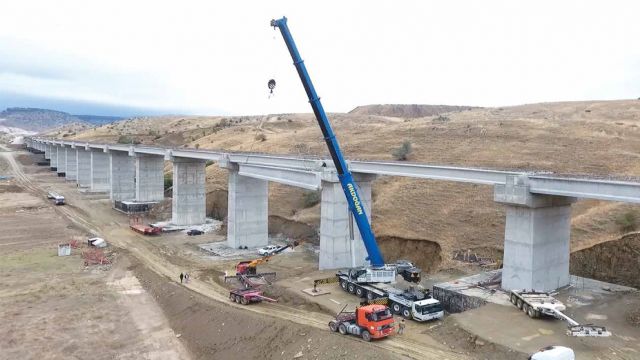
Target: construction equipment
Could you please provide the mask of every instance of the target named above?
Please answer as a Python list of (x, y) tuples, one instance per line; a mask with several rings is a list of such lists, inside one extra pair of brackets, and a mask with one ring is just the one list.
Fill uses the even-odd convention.
[(244, 274), (232, 276), (225, 276), (223, 281), (227, 282), (230, 279), (235, 279), (237, 280), (247, 288), (257, 287), (263, 285), (262, 283), (257, 283), (252, 279), (262, 279), (265, 283), (270, 284), (276, 277), (276, 272), (267, 272), (269, 273), (251, 274)]
[(230, 300), (243, 305), (247, 305), (251, 303), (259, 302), (263, 301), (276, 302), (278, 300), (267, 297), (263, 295), (263, 291), (259, 288), (249, 288), (247, 289), (235, 289), (230, 291)]
[(444, 310), (440, 302), (432, 297), (429, 291), (412, 287), (405, 290), (398, 289), (390, 285), (382, 283), (367, 283), (355, 281), (345, 274), (340, 272), (334, 277), (314, 280), (314, 292), (318, 285), (328, 284), (338, 282), (341, 289), (364, 299), (370, 304), (374, 303), (388, 305), (395, 314), (401, 315), (406, 318), (421, 322), (437, 319), (444, 317)]
[(65, 203), (65, 197), (55, 192), (50, 192), (47, 194), (47, 198), (53, 200), (54, 204), (57, 205), (64, 205)]
[(562, 312), (567, 309), (564, 304), (546, 292), (540, 292), (521, 290), (512, 290), (510, 293), (510, 301), (516, 306), (532, 318), (538, 318), (542, 316), (547, 316), (566, 321), (568, 325), (567, 335), (579, 337), (593, 336), (596, 337), (606, 337), (612, 334), (604, 327), (591, 324), (582, 325)]
[[(287, 17), (276, 20), (271, 20), (270, 25), (280, 30), (298, 73), (318, 123), (322, 132), (337, 173), (338, 178), (345, 194), (349, 208), (357, 225), (366, 249), (370, 266), (351, 269), (358, 272), (358, 279), (363, 279), (363, 282), (380, 282), (385, 283), (394, 282), (399, 268), (403, 264), (386, 264), (376, 241), (368, 220), (364, 206), (358, 193), (357, 186), (342, 154), (337, 139), (334, 134), (327, 116), (325, 112), (295, 43), (287, 25)], [(411, 265), (414, 269), (404, 278), (418, 283), (420, 270)], [(405, 274), (407, 269), (400, 271)]]
[(144, 235), (160, 235), (162, 232), (162, 228), (144, 224), (138, 216), (134, 216), (130, 218), (130, 227), (132, 230)]
[(328, 325), (331, 331), (335, 332), (339, 332), (343, 335), (350, 334), (360, 336), (367, 342), (376, 339), (387, 337), (394, 333), (394, 322), (392, 314), (387, 306), (375, 304), (357, 307), (354, 312), (346, 312), (344, 311), (348, 305), (345, 305), (340, 312), (336, 315), (335, 319), (331, 320)]
[(293, 243), (282, 246), (278, 249), (274, 251), (270, 252), (270, 254), (254, 260), (242, 261), (236, 264), (235, 271), (236, 269), (236, 275), (257, 275), (257, 265), (267, 262), (274, 256), (280, 253), (289, 248), (293, 248), (299, 244), (294, 241)]

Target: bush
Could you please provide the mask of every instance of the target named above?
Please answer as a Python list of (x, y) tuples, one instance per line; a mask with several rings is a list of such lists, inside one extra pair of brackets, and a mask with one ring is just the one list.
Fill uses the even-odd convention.
[(393, 150), (392, 154), (396, 160), (403, 161), (407, 160), (409, 154), (411, 153), (412, 149), (411, 143), (408, 141), (404, 141), (401, 147)]
[(637, 229), (639, 220), (638, 217), (638, 213), (635, 211), (629, 211), (619, 216), (616, 220), (616, 223), (619, 227), (621, 232), (629, 232), (633, 231)]
[(207, 160), (205, 166), (206, 167), (210, 166), (214, 164), (214, 161), (210, 160)]
[(117, 143), (122, 144), (140, 144), (140, 141), (137, 139), (124, 135), (122, 135), (118, 138)]
[(265, 134), (264, 133), (260, 133), (256, 135), (255, 138), (256, 141), (261, 141), (263, 142), (267, 140), (267, 138)]
[(199, 149), (200, 145), (201, 144), (195, 144), (195, 149)]
[(321, 199), (321, 192), (322, 191), (319, 190), (315, 191), (308, 191), (304, 193), (303, 198), (303, 203), (305, 208), (308, 208), (320, 203)]
[(164, 189), (165, 191), (172, 187), (173, 183), (173, 178), (172, 174), (165, 174), (164, 177)]

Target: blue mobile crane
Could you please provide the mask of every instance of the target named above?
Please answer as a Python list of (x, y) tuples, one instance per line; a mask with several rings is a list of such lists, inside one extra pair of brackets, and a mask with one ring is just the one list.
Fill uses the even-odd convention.
[[(303, 85), (316, 118), (323, 134), (351, 212), (356, 223), (368, 254), (367, 260), (371, 263), (371, 268), (365, 269), (352, 269), (352, 277), (362, 277), (364, 282), (395, 282), (395, 274), (400, 273), (407, 281), (418, 282), (420, 278), (420, 270), (407, 261), (400, 261), (396, 264), (386, 264), (376, 241), (367, 217), (365, 209), (357, 190), (357, 186), (342, 154), (337, 140), (318, 96), (302, 59), (287, 25), (287, 17), (276, 20), (271, 20), (271, 26), (279, 29), (282, 35)], [(373, 272), (368, 270), (372, 268), (377, 270)]]
[[(368, 256), (369, 266), (352, 268), (345, 271), (338, 271), (335, 277), (324, 279), (314, 280), (314, 290), (317, 285), (339, 282), (342, 289), (370, 302), (388, 304), (394, 313), (419, 321), (424, 321), (441, 318), (444, 314), (441, 304), (430, 296), (429, 292), (416, 289), (402, 290), (389, 285), (395, 281), (398, 274), (410, 282), (419, 282), (421, 270), (408, 261), (400, 260), (393, 264), (386, 264), (378, 246), (371, 228), (362, 202), (357, 190), (357, 186), (340, 150), (339, 145), (330, 125), (329, 121), (296, 46), (287, 24), (287, 17), (276, 20), (271, 20), (271, 26), (280, 30), (306, 92), (330, 153), (346, 198), (364, 243)], [(273, 89), (276, 81), (270, 80), (268, 89)]]

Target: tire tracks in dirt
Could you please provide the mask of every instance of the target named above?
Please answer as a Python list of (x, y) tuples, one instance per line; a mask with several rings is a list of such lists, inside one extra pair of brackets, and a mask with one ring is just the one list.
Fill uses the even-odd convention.
[[(109, 226), (109, 224), (100, 224), (84, 218), (75, 211), (73, 207), (65, 206), (59, 206), (54, 208), (66, 218), (86, 230), (97, 234), (101, 233), (105, 235), (113, 245), (125, 249), (145, 266), (154, 272), (160, 275), (175, 281), (176, 274), (180, 273), (181, 269), (154, 253), (143, 236), (118, 226)], [(282, 305), (262, 303), (258, 306), (245, 306), (229, 301), (227, 289), (216, 283), (208, 283), (194, 278), (189, 284), (182, 284), (191, 290), (225, 305), (271, 317), (287, 320), (302, 325), (310, 326), (328, 331), (327, 325), (331, 317), (321, 313), (299, 310)], [(463, 354), (430, 347), (406, 338), (395, 337), (382, 341), (372, 342), (370, 345), (410, 358), (432, 360), (462, 360), (471, 358)], [(43, 195), (47, 192), (31, 180), (22, 170), (21, 166), (16, 162), (12, 152), (2, 153), (12, 167), (17, 179), (24, 188), (39, 195)], [(354, 337), (354, 341), (362, 341)]]

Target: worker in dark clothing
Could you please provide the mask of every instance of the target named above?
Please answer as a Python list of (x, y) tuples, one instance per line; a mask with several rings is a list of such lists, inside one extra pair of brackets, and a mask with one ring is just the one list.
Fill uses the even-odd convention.
[(181, 283), (183, 283), (184, 275), (185, 274), (181, 272), (179, 276)]
[(405, 325), (406, 327), (405, 321), (403, 318), (399, 324), (399, 328), (397, 334), (400, 335), (404, 333)]

